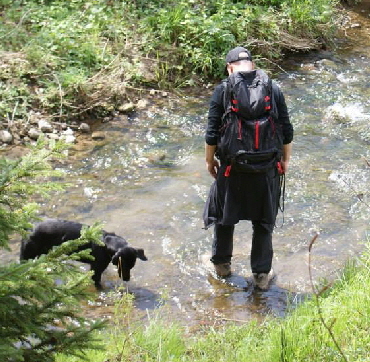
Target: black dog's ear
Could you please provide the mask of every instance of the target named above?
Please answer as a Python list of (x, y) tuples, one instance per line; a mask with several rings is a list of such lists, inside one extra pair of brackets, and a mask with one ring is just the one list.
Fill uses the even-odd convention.
[(144, 253), (144, 250), (140, 248), (141, 249), (136, 249), (137, 255), (138, 258), (144, 261), (147, 261), (148, 260)]

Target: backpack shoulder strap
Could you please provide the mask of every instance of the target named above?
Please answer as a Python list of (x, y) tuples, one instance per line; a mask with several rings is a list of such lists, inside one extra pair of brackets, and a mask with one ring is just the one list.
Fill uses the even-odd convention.
[(269, 96), (270, 96), (270, 102), (271, 106), (270, 115), (276, 120), (278, 116), (275, 103), (274, 97), (274, 93), (273, 89), (272, 80), (263, 70), (259, 69), (256, 72), (256, 78), (260, 79), (262, 82), (266, 84)]
[(222, 123), (224, 123), (225, 117), (230, 113), (231, 109), (231, 88), (229, 78), (222, 80), (223, 88), (224, 88), (223, 99), (224, 113), (222, 117)]
[(222, 82), (224, 86), (224, 90), (223, 103), (225, 112), (222, 118), (223, 121), (227, 115), (231, 112), (231, 106), (232, 106), (231, 102), (233, 90), (236, 85), (240, 82), (243, 81), (243, 76), (239, 73), (241, 72), (236, 72), (231, 74), (225, 79)]
[(273, 83), (270, 77), (269, 80), (269, 88), (271, 100), (271, 109), (270, 113), (273, 118), (276, 119), (278, 118), (278, 114), (276, 105), (275, 94), (273, 87)]

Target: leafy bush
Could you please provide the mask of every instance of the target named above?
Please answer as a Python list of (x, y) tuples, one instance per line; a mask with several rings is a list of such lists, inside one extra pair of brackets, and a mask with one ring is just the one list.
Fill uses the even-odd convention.
[(0, 67), (0, 79), (4, 84), (1, 89), (0, 118), (24, 118), (30, 108), (36, 108), (43, 113), (66, 119), (90, 112), (107, 113), (135, 95), (132, 90), (144, 86), (168, 88), (202, 84), (223, 76), (225, 53), (236, 45), (246, 45), (259, 61), (259, 65), (266, 66), (268, 61), (279, 61), (286, 50), (304, 50), (317, 48), (332, 35), (336, 0), (265, 0), (261, 1), (211, 0), (174, 1), (154, 0), (150, 1), (62, 0), (22, 0), (11, 2), (3, 1), (2, 22), (0, 26), (0, 42), (6, 59), (16, 58), (24, 61), (15, 63), (20, 69), (10, 74), (10, 61), (6, 61), (4, 69)]

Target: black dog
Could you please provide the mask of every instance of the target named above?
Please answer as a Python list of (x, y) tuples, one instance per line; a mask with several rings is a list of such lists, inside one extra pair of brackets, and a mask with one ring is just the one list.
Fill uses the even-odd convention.
[[(91, 269), (94, 273), (92, 277), (97, 288), (101, 288), (101, 276), (103, 272), (108, 266), (110, 262), (118, 266), (118, 275), (125, 281), (130, 281), (130, 270), (134, 267), (137, 258), (146, 262), (147, 258), (144, 254), (144, 250), (131, 247), (124, 238), (108, 232), (103, 231), (102, 241), (106, 245), (102, 246), (94, 243), (86, 243), (78, 249), (83, 250), (88, 248), (92, 249), (91, 254), (95, 260), (84, 259), (79, 261), (90, 264)], [(20, 260), (33, 259), (43, 254), (45, 254), (55, 246), (59, 245), (66, 241), (78, 239), (80, 237), (83, 224), (66, 220), (48, 219), (36, 225), (27, 240), (23, 240), (21, 245)]]

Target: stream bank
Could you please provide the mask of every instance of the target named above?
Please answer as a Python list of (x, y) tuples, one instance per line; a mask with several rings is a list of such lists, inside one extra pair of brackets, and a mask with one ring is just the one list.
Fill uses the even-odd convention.
[[(335, 278), (349, 258), (355, 257), (363, 251), (368, 225), (368, 199), (369, 169), (365, 161), (370, 157), (368, 131), (368, 107), (369, 47), (361, 37), (355, 44), (357, 30), (366, 33), (369, 12), (358, 15), (363, 24), (361, 28), (353, 29), (351, 44), (345, 42), (334, 52), (313, 53), (292, 57), (284, 65), (284, 70), (276, 79), (284, 92), (296, 132), (290, 173), (287, 179), (286, 210), (284, 216), (280, 214), (274, 237), (274, 269), (279, 277), (267, 292), (255, 291), (250, 284), (249, 256), (251, 228), (248, 222), (238, 224), (235, 238), (234, 275), (227, 283), (211, 278), (202, 261), (203, 256), (208, 254), (212, 240), (212, 230), (202, 230), (201, 214), (211, 181), (204, 167), (203, 148), (207, 106), (212, 89), (200, 95), (190, 94), (178, 101), (168, 97), (140, 112), (133, 113), (124, 120), (117, 120), (101, 124), (98, 129), (106, 135), (101, 143), (80, 142), (81, 147), (70, 151), (70, 161), (57, 166), (65, 173), (65, 179), (74, 186), (48, 200), (42, 200), (41, 205), (43, 215), (76, 220), (89, 224), (96, 220), (105, 222), (104, 228), (126, 238), (136, 246), (144, 248), (149, 260), (136, 266), (131, 281), (124, 287), (134, 295), (135, 316), (144, 319), (161, 308), (164, 312), (164, 318), (175, 319), (189, 326), (211, 325), (229, 320), (247, 321), (253, 318), (262, 319), (267, 313), (283, 317), (290, 306), (299, 303), (310, 291), (307, 266), (308, 257), (307, 248), (312, 236), (319, 232), (320, 236), (314, 248), (314, 280)], [(96, 300), (89, 301), (86, 312), (93, 317), (113, 315), (116, 287), (122, 286), (116, 275), (115, 267), (110, 266), (103, 276), (104, 291), (96, 294)], [(1, 261), (17, 260), (20, 242), (16, 239), (12, 245), (12, 252), (1, 254)]]

